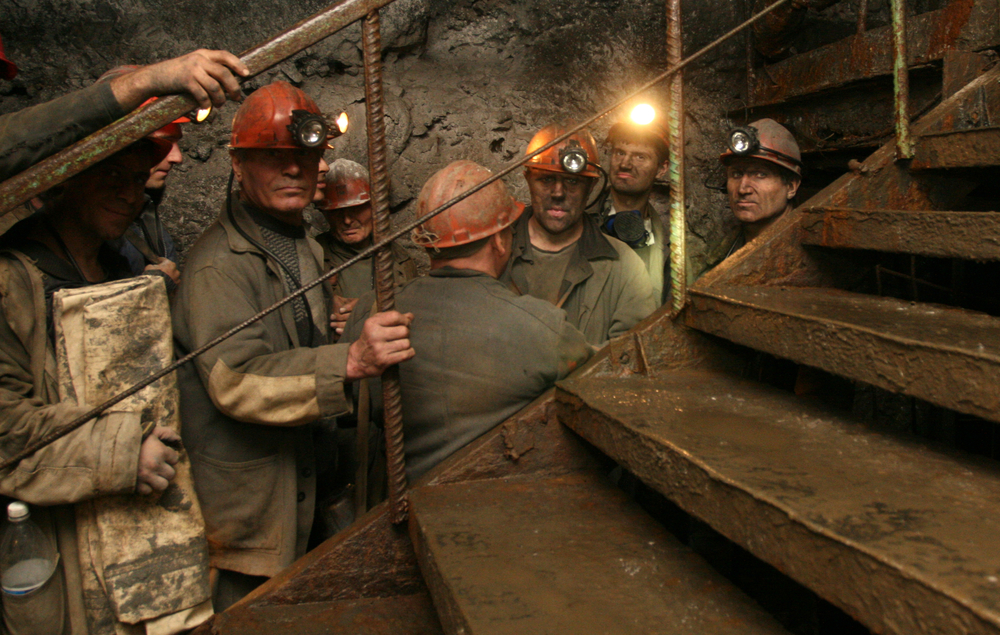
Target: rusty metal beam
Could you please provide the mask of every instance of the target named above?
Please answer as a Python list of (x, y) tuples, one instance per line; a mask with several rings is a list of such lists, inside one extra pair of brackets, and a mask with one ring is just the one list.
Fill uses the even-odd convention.
[(558, 384), (558, 419), (668, 498), (750, 552), (818, 593), (878, 634), (915, 635), (954, 633), (981, 635), (1000, 633), (1000, 600), (996, 591), (1000, 559), (1000, 470), (871, 431), (858, 422), (834, 417), (792, 394), (747, 381), (707, 372), (678, 370), (656, 379), (571, 379)]
[[(793, 98), (843, 86), (853, 82), (891, 75), (893, 67), (891, 25), (866, 31), (826, 46), (787, 59), (765, 67), (756, 73), (750, 100), (751, 107), (777, 103)], [(980, 50), (1000, 45), (1000, 8), (997, 0), (953, 0), (946, 8), (910, 17), (907, 26), (907, 66), (911, 67), (941, 60), (949, 49)]]
[(970, 311), (827, 289), (780, 287), (719, 287), (700, 291), (693, 289), (684, 322), (689, 326), (774, 355), (896, 392), (911, 395), (950, 409), (1000, 422), (1000, 318)]
[(707, 635), (741, 633), (749, 635), (788, 633), (703, 560), (693, 554), (609, 482), (601, 470), (587, 474), (551, 479), (502, 479), (413, 489), (410, 533), (446, 633), (472, 635), (497, 635), (519, 633), (642, 633), (686, 632)]
[(1000, 127), (964, 130), (948, 133), (921, 136), (917, 141), (914, 156), (909, 168), (914, 170), (992, 167), (1000, 166)]
[(834, 208), (808, 208), (801, 211), (801, 240), (803, 244), (834, 248), (858, 249), (946, 258), (956, 258), (993, 261), (1000, 260), (1000, 213), (994, 212), (877, 210), (865, 210)]
[[(0, 184), (0, 234), (20, 219), (8, 218), (8, 214), (19, 205), (69, 178), (193, 109), (196, 103), (187, 95), (173, 95), (156, 101), (127, 115), (110, 125)], [(340, 30), (394, 0), (345, 0), (296, 24), (277, 36), (244, 52), (240, 57), (250, 71), (251, 78)]]
[[(683, 73), (676, 73), (671, 79), (669, 90), (670, 100), (668, 107), (669, 158), (670, 204), (669, 226), (670, 242), (670, 291), (672, 307), (677, 313), (685, 306), (687, 291), (687, 276), (686, 265), (687, 259), (684, 142), (684, 118)], [(681, 11), (681, 0), (667, 0), (667, 56), (669, 65), (675, 65), (681, 61), (683, 49)]]
[(890, 0), (892, 19), (892, 40), (893, 60), (892, 64), (894, 91), (894, 106), (896, 141), (896, 159), (911, 159), (913, 152), (910, 130), (909, 73), (907, 51), (907, 33), (906, 0)]

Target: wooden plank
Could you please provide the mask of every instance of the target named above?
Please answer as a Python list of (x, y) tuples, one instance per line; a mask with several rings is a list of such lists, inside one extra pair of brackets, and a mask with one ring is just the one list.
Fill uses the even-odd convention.
[(573, 379), (558, 384), (559, 419), (658, 491), (733, 541), (832, 602), (877, 633), (924, 635), (945, 633), (982, 634), (1000, 632), (1000, 468), (964, 460), (866, 429), (860, 424), (835, 418), (787, 392), (706, 371), (677, 371), (657, 378)]
[(748, 287), (722, 286), (692, 291), (692, 303), (684, 319), (689, 326), (768, 353), (897, 392), (915, 396), (944, 407), (1000, 422), (1000, 319), (972, 311), (857, 294), (830, 289), (783, 287)]
[(481, 481), (412, 489), (410, 531), (445, 632), (472, 635), (543, 633), (636, 634), (659, 633), (694, 634), (786, 633), (771, 617), (664, 530), (598, 472), (589, 476)]
[(866, 210), (835, 208), (808, 208), (801, 211), (800, 237), (803, 244), (835, 248), (858, 249), (936, 257), (981, 260), (1000, 260), (1000, 213), (988, 212), (881, 210)]

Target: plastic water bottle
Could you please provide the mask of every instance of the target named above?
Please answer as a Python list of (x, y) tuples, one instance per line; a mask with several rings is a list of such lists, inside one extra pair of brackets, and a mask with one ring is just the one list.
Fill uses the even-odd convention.
[(28, 506), (24, 503), (15, 501), (9, 504), (8, 509), (9, 524), (0, 543), (0, 586), (5, 594), (18, 596), (27, 594), (38, 589), (51, 577), (56, 565), (56, 552), (54, 547), (30, 517)]

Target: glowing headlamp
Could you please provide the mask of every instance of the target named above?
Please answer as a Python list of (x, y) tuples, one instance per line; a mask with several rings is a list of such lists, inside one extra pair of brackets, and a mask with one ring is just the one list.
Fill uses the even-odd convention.
[(341, 112), (339, 116), (334, 120), (332, 128), (328, 133), (330, 139), (336, 138), (346, 133), (349, 125), (349, 119), (346, 112)]
[(306, 148), (315, 148), (325, 145), (327, 138), (327, 124), (321, 115), (304, 110), (292, 110), (292, 123), (288, 127), (296, 144)]
[(630, 119), (635, 123), (641, 125), (649, 125), (655, 118), (655, 110), (650, 104), (639, 104), (633, 108), (630, 114)]
[(577, 140), (571, 139), (567, 145), (560, 149), (559, 156), (562, 167), (568, 172), (575, 174), (581, 173), (586, 169), (588, 162), (588, 156)]
[(751, 155), (757, 152), (760, 148), (759, 138), (756, 129), (748, 126), (736, 128), (730, 132), (728, 140), (728, 148), (735, 154), (739, 156)]

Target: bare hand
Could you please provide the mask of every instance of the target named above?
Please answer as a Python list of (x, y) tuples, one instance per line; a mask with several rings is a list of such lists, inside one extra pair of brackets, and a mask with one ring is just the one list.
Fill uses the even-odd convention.
[(333, 302), (333, 312), (330, 317), (330, 326), (335, 332), (338, 337), (343, 334), (346, 323), (350, 316), (358, 301), (358, 298), (346, 298), (335, 295)]
[(164, 259), (157, 264), (148, 265), (144, 268), (144, 272), (156, 271), (160, 271), (169, 276), (175, 284), (179, 284), (180, 280), (180, 272), (175, 263), (168, 259)]
[(179, 459), (179, 453), (163, 444), (163, 440), (179, 442), (180, 438), (176, 432), (169, 428), (159, 425), (154, 428), (153, 433), (141, 444), (138, 467), (136, 491), (140, 494), (150, 494), (154, 491), (164, 491), (176, 474), (174, 467)]
[(179, 93), (189, 93), (202, 108), (225, 105), (227, 96), (236, 102), (242, 98), (239, 83), (233, 73), (246, 77), (250, 70), (234, 55), (226, 51), (200, 49), (186, 55), (143, 67), (114, 79), (111, 86), (117, 100), (124, 109), (131, 111), (150, 97)]
[(346, 380), (350, 381), (379, 376), (387, 367), (411, 359), (415, 354), (409, 339), (409, 327), (414, 317), (412, 313), (402, 314), (396, 311), (389, 311), (372, 315), (365, 322), (361, 335), (358, 340), (351, 344), (348, 354)]

